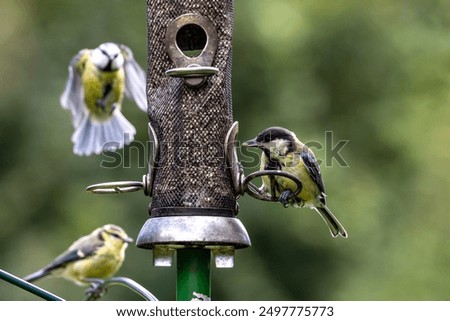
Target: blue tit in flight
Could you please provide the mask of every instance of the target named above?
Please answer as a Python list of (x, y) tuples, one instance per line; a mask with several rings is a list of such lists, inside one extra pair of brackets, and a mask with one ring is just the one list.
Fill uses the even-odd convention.
[(61, 106), (72, 113), (72, 122), (75, 130), (72, 136), (73, 148), (74, 153), (81, 156), (85, 155), (98, 154), (107, 150), (111, 151), (121, 147), (133, 141), (136, 131), (134, 127), (124, 116), (121, 111), (121, 107), (124, 95), (134, 101), (140, 109), (147, 112), (146, 81), (145, 73), (134, 59), (132, 51), (125, 45), (110, 42), (102, 44), (94, 49), (84, 49), (80, 51), (73, 57), (69, 66), (69, 75), (65, 89), (60, 99)]
[[(298, 178), (302, 184), (302, 189), (298, 195), (292, 195), (297, 188), (296, 183), (290, 179), (282, 176), (275, 176), (274, 181), (276, 197), (278, 197), (283, 206), (293, 205), (295, 207), (307, 207), (315, 209), (321, 216), (326, 223), (333, 237), (341, 236), (347, 238), (348, 234), (342, 225), (329, 209), (326, 205), (326, 197), (324, 185), (317, 160), (312, 151), (296, 137), (294, 133), (282, 127), (270, 127), (261, 132), (257, 137), (244, 143), (243, 146), (256, 147), (262, 150), (260, 170), (280, 170), (291, 174)], [(270, 194), (272, 189), (269, 176), (263, 176), (260, 192)]]
[(112, 224), (108, 224), (94, 230), (91, 234), (82, 237), (76, 241), (65, 251), (46, 266), (39, 270), (25, 277), (24, 280), (32, 282), (47, 276), (61, 277), (71, 281), (80, 286), (84, 286), (90, 283), (88, 279), (107, 279), (114, 275), (120, 268), (125, 258), (125, 251), (129, 243), (133, 241), (121, 227)]

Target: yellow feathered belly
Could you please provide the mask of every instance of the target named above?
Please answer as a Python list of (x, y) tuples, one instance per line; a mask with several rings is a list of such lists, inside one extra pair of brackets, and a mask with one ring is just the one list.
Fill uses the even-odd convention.
[[(297, 165), (292, 167), (284, 167), (283, 170), (284, 171), (294, 175), (299, 178), (302, 184), (302, 189), (300, 193), (296, 196), (296, 203), (304, 203), (304, 205), (308, 206), (308, 203), (315, 203), (318, 195), (319, 195), (319, 190), (317, 185), (312, 179), (302, 162)], [(288, 178), (282, 177), (277, 177), (277, 182), (281, 189), (280, 193), (286, 190), (290, 190), (293, 192), (298, 188), (295, 182)]]
[[(114, 108), (120, 108), (123, 99), (124, 89), (124, 73), (123, 69), (111, 72), (104, 72), (98, 71), (94, 66), (84, 69), (82, 77), (85, 104), (88, 109), (90, 114), (93, 118), (101, 121), (110, 118)], [(99, 102), (103, 102), (104, 106), (100, 106)]]
[(68, 279), (70, 279), (81, 285), (85, 284), (84, 280), (90, 278), (98, 278), (105, 279), (115, 274), (122, 264), (121, 260), (114, 256), (106, 255), (94, 255), (94, 256), (74, 262), (67, 266), (62, 276)]

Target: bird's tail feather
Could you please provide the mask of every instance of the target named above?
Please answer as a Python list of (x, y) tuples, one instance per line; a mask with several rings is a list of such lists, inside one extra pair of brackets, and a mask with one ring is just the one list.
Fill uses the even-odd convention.
[(50, 274), (50, 271), (49, 271), (45, 269), (42, 269), (24, 277), (23, 279), (28, 282), (33, 282)]
[(136, 133), (134, 126), (125, 118), (121, 112), (117, 108), (110, 119), (101, 122), (92, 120), (87, 113), (72, 136), (72, 142), (74, 143), (73, 150), (74, 153), (81, 156), (88, 156), (92, 154), (99, 154), (103, 151), (112, 151), (120, 148), (134, 140), (134, 136)]
[(349, 237), (348, 236), (347, 232), (343, 226), (330, 210), (324, 205), (321, 207), (317, 207), (315, 208), (316, 210), (321, 216), (324, 220), (328, 226), (331, 233), (333, 237), (336, 237), (340, 235), (345, 238)]

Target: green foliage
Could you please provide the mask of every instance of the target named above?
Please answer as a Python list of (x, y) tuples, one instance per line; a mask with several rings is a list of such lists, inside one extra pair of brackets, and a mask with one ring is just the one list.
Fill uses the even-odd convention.
[[(236, 252), (236, 268), (229, 270), (212, 270), (212, 297), (216, 300), (448, 300), (450, 248), (447, 244), (449, 224), (450, 120), (450, 59), (450, 5), (448, 1), (364, 1), (236, 0), (235, 7), (233, 78), (234, 115), (240, 124), (239, 139), (246, 140), (268, 126), (278, 125), (294, 130), (302, 141), (325, 143), (325, 131), (333, 131), (334, 141), (350, 140), (340, 153), (349, 166), (344, 168), (335, 162), (322, 168), (330, 207), (349, 231), (350, 239), (332, 239), (318, 215), (307, 209), (284, 209), (278, 204), (261, 203), (249, 197), (241, 197), (239, 217), (249, 232), (253, 247)], [(7, 0), (2, 2), (0, 38), (0, 241), (1, 268), (16, 275), (25, 275), (46, 264), (77, 238), (106, 223), (119, 224), (135, 239), (146, 219), (149, 200), (141, 194), (92, 196), (84, 191), (86, 186), (99, 182), (140, 178), (148, 169), (135, 167), (144, 157), (128, 146), (121, 155), (130, 155), (130, 167), (104, 168), (100, 165), (105, 156), (82, 158), (72, 155), (70, 115), (59, 106), (59, 96), (64, 88), (69, 60), (80, 48), (91, 48), (105, 41), (123, 42), (132, 48), (139, 63), (145, 66), (147, 46), (145, 1), (107, 1)], [(145, 286), (161, 300), (175, 300), (175, 268), (153, 268), (151, 252), (131, 246), (119, 275), (131, 278)], [(49, 279), (38, 282), (40, 286), (68, 300), (82, 300), (84, 290), (63, 280)], [(123, 112), (137, 127), (137, 141), (147, 141), (147, 116), (126, 100)], [(0, 300), (37, 300), (29, 294), (6, 283), (0, 282)], [(104, 298), (110, 300), (140, 300), (125, 290), (112, 288)], [(321, 160), (326, 158), (325, 148), (314, 152)]]

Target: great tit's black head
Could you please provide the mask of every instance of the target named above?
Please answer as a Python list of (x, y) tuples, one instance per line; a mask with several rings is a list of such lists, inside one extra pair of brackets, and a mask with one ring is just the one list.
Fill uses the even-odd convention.
[(242, 145), (249, 147), (257, 147), (265, 151), (265, 152), (272, 153), (274, 149), (278, 151), (276, 152), (281, 155), (285, 155), (286, 153), (294, 151), (297, 139), (294, 133), (284, 128), (280, 127), (271, 127), (264, 130), (260, 133), (252, 140), (247, 141)]
[(117, 44), (111, 42), (103, 43), (92, 51), (92, 61), (96, 67), (103, 71), (114, 71), (119, 69), (123, 66), (125, 61), (120, 48)]
[(290, 131), (284, 128), (280, 127), (271, 127), (264, 130), (256, 136), (256, 141), (262, 143), (266, 143), (271, 142), (277, 140), (281, 140), (291, 142), (295, 142), (296, 139), (294, 134)]

